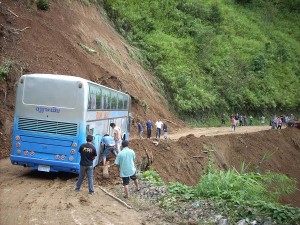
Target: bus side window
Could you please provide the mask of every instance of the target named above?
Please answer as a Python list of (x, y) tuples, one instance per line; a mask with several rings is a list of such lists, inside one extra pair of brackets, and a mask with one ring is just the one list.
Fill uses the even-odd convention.
[(87, 125), (86, 128), (86, 135), (93, 135), (94, 131), (94, 128), (90, 129), (90, 125)]
[(128, 97), (126, 96), (124, 96), (124, 109), (128, 109)]
[(118, 109), (122, 109), (120, 110), (124, 109), (123, 102), (123, 95), (118, 95)]
[(97, 91), (96, 100), (96, 108), (98, 109), (102, 109), (102, 93), (101, 89), (98, 93)]
[(117, 99), (117, 95), (115, 94), (110, 95), (112, 96), (111, 99), (111, 109), (117, 109), (117, 102), (118, 104)]

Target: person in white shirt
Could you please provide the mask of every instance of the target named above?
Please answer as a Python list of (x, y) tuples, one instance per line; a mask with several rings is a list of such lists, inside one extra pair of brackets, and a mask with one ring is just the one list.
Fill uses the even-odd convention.
[(159, 118), (158, 120), (155, 124), (156, 128), (156, 139), (160, 139), (161, 131), (162, 125), (163, 127), (163, 123)]
[(115, 125), (117, 124), (114, 123), (110, 123), (110, 125), (113, 129), (113, 134), (116, 146), (117, 152), (118, 153), (120, 152), (121, 144), (122, 144), (122, 140), (121, 135), (122, 137), (121, 128)]

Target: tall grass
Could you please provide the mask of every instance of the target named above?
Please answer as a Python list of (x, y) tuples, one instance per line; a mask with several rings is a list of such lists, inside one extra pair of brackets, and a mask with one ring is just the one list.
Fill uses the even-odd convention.
[(240, 173), (233, 168), (227, 171), (219, 170), (213, 171), (215, 172), (210, 172), (205, 175), (201, 177), (201, 179), (196, 188), (196, 192), (199, 196), (203, 196), (208, 198), (244, 201), (262, 201), (274, 203), (278, 203), (280, 196), (293, 193), (296, 189), (296, 180), (288, 177), (283, 174), (278, 174), (269, 172), (262, 174), (252, 172), (248, 173)]
[[(243, 162), (239, 173), (234, 167), (226, 171), (218, 169), (210, 164), (205, 175), (202, 176), (195, 190), (197, 196), (224, 202), (223, 206), (219, 208), (233, 220), (242, 217), (250, 217), (254, 218), (262, 215), (269, 216), (280, 224), (298, 224), (300, 221), (300, 209), (280, 205), (279, 201), (282, 196), (292, 194), (296, 189), (296, 179), (287, 177), (286, 175), (282, 174), (268, 172), (264, 173), (252, 172), (246, 172), (246, 168)], [(265, 154), (264, 158), (268, 158), (269, 156)]]

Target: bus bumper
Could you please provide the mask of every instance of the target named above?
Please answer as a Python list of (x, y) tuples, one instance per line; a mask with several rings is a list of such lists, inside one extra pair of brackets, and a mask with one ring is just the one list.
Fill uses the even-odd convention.
[(59, 172), (59, 171), (63, 172), (67, 172), (79, 174), (80, 167), (79, 163), (72, 163), (62, 162), (47, 160), (36, 159), (19, 156), (11, 155), (10, 158), (12, 164), (14, 165), (18, 165), (26, 167), (30, 167), (31, 169), (40, 171), (49, 172)]

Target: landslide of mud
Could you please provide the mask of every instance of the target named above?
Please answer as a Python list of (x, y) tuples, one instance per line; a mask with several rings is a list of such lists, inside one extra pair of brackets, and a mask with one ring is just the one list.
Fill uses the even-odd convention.
[[(293, 128), (287, 128), (282, 130), (270, 130), (253, 133), (243, 134), (232, 134), (216, 136), (212, 137), (202, 136), (198, 138), (191, 134), (181, 138), (177, 141), (167, 140), (161, 140), (158, 145), (154, 145), (153, 140), (132, 140), (129, 147), (135, 150), (137, 157), (137, 164), (140, 165), (143, 158), (147, 157), (146, 151), (153, 159), (153, 167), (165, 182), (173, 182), (177, 181), (189, 185), (196, 185), (198, 182), (209, 160), (209, 154), (214, 159), (218, 167), (225, 169), (231, 167), (235, 167), (239, 172), (242, 161), (249, 165), (249, 167), (258, 165), (267, 152), (272, 153), (271, 157), (260, 165), (260, 172), (269, 171), (285, 174), (290, 177), (296, 178), (298, 182), (298, 191), (291, 196), (285, 196), (282, 200), (282, 204), (290, 204), (295, 207), (300, 207), (300, 187), (299, 183), (300, 179), (300, 130)], [(111, 158), (110, 175), (110, 179), (103, 179), (102, 174), (101, 167), (96, 167), (95, 180), (102, 186), (119, 184), (122, 181), (118, 177), (117, 170), (113, 163), (114, 158)]]

